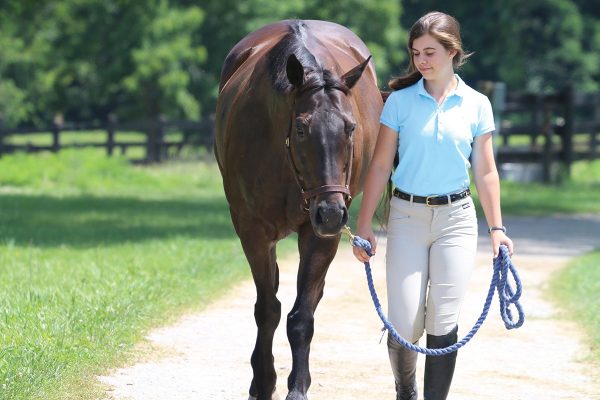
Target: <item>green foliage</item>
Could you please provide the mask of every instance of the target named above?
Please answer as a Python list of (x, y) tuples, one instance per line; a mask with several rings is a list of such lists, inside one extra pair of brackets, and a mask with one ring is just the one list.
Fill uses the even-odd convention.
[(0, 41), (8, 51), (0, 62), (0, 91), (18, 94), (12, 98), (2, 97), (0, 113), (9, 127), (23, 121), (42, 124), (52, 120), (55, 115), (61, 114), (68, 120), (105, 119), (109, 113), (116, 113), (125, 119), (153, 118), (162, 113), (174, 118), (198, 118), (201, 112), (200, 103), (192, 91), (200, 67), (208, 57), (199, 36), (194, 35), (204, 18), (203, 10), (194, 6), (178, 7), (165, 0), (154, 0), (143, 2), (120, 0), (64, 0), (64, 1), (12, 3), (5, 7), (0, 17)]
[(513, 0), (482, 2), (471, 0), (456, 2), (447, 2), (439, 0), (405, 0), (402, 21), (404, 26), (409, 26), (424, 13), (431, 10), (444, 11), (456, 17), (461, 23), (463, 41), (467, 50), (476, 52), (464, 69), (465, 79), (473, 83), (482, 80), (506, 81), (509, 88), (549, 92), (562, 89), (566, 83), (573, 82), (580, 90), (598, 90), (600, 81), (600, 58), (598, 16), (591, 16), (587, 11), (594, 2), (582, 0), (535, 0), (524, 2)]
[(241, 2), (234, 0), (209, 0), (203, 4), (207, 17), (200, 29), (200, 33), (209, 55), (204, 71), (202, 84), (197, 87), (206, 97), (203, 103), (215, 105), (217, 93), (215, 82), (219, 82), (221, 66), (230, 49), (247, 34), (267, 24), (283, 19), (314, 19), (329, 20), (348, 27), (356, 33), (368, 46), (372, 54), (380, 83), (383, 85), (406, 58), (404, 50), (406, 37), (406, 33), (399, 23), (401, 8), (398, 0), (340, 0), (336, 1), (300, 0), (279, 1), (273, 0), (246, 0)]
[(28, 123), (46, 124), (59, 114), (67, 120), (105, 119), (109, 113), (117, 113), (122, 120), (154, 118), (160, 113), (172, 118), (196, 118), (214, 111), (221, 66), (229, 50), (249, 32), (276, 20), (297, 18), (330, 20), (349, 27), (364, 40), (373, 55), (381, 88), (393, 76), (401, 73), (407, 64), (406, 32), (418, 17), (431, 10), (445, 11), (457, 17), (461, 23), (465, 48), (476, 53), (461, 72), (468, 83), (474, 85), (481, 80), (505, 81), (510, 89), (526, 89), (538, 91), (554, 91), (571, 82), (585, 91), (597, 90), (600, 86), (600, 13), (594, 0), (508, 0), (489, 2), (470, 0), (451, 2), (439, 0), (289, 0), (207, 0), (200, 2), (181, 0), (151, 0), (143, 2), (128, 0), (55, 0), (42, 2), (31, 0), (4, 0), (0, 6), (0, 116), (6, 126)]
[(192, 44), (192, 33), (202, 23), (204, 14), (200, 8), (190, 7), (185, 10), (169, 8), (166, 2), (162, 1), (158, 8), (156, 17), (152, 22), (139, 48), (131, 52), (135, 67), (133, 74), (124, 78), (124, 86), (133, 93), (136, 103), (144, 104), (145, 115), (157, 115), (162, 113), (184, 117), (190, 119), (197, 119), (200, 115), (200, 104), (189, 90), (191, 78), (190, 70), (196, 66), (203, 63), (206, 59), (206, 48)]

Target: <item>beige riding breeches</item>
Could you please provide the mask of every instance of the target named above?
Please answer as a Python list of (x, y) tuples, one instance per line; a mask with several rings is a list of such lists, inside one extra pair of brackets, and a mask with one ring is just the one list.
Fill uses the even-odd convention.
[(387, 236), (386, 271), (388, 298), (388, 317), (400, 335), (409, 341), (414, 343), (422, 336), (425, 329), (428, 334), (439, 336), (449, 333), (457, 324), (459, 314), (474, 263), (477, 244), (477, 217), (471, 196), (451, 204), (432, 207), (426, 205), (392, 197)]

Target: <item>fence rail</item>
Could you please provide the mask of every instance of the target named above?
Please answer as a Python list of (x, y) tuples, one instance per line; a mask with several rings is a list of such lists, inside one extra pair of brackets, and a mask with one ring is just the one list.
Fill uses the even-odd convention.
[[(131, 160), (134, 162), (159, 162), (165, 159), (170, 149), (174, 148), (178, 152), (185, 146), (204, 147), (211, 150), (214, 137), (214, 120), (212, 116), (199, 121), (181, 120), (169, 120), (162, 116), (154, 120), (130, 121), (121, 122), (115, 116), (111, 116), (103, 123), (52, 123), (46, 128), (21, 127), (5, 129), (0, 119), (0, 156), (18, 151), (33, 152), (48, 151), (57, 152), (62, 149), (75, 148), (105, 148), (108, 155), (113, 155), (117, 149), (125, 156), (129, 148), (143, 148), (145, 157)], [(66, 133), (76, 132), (82, 137), (100, 131), (106, 132), (106, 139), (100, 142), (83, 140), (72, 143), (63, 143), (61, 136)], [(41, 144), (30, 141), (26, 143), (13, 143), (10, 139), (30, 135), (48, 135), (51, 139), (51, 144)], [(120, 138), (124, 132), (135, 132), (140, 133), (145, 137), (141, 140), (125, 140)], [(168, 137), (171, 132), (179, 132), (179, 139), (175, 140)]]
[[(542, 167), (542, 181), (549, 182), (553, 180), (553, 166), (559, 162), (568, 175), (573, 162), (580, 160), (592, 160), (600, 157), (600, 93), (581, 93), (569, 86), (559, 93), (549, 94), (539, 94), (519, 92), (507, 92), (504, 84), (500, 82), (489, 82), (481, 84), (479, 89), (490, 97), (496, 121), (496, 132), (498, 140), (496, 144), (496, 158), (499, 166), (509, 163), (535, 163)], [(520, 139), (517, 144), (513, 144), (511, 138), (524, 137), (529, 141)]]
[[(503, 82), (483, 82), (478, 88), (491, 99), (496, 121), (496, 156), (499, 167), (507, 163), (536, 164), (541, 167), (543, 180), (549, 182), (553, 180), (553, 166), (560, 162), (568, 173), (573, 162), (579, 160), (592, 160), (600, 157), (600, 93), (581, 93), (568, 86), (562, 92), (553, 94), (541, 94), (507, 91)], [(145, 157), (131, 161), (144, 162), (159, 162), (166, 157), (170, 149), (180, 150), (187, 145), (211, 149), (214, 138), (214, 116), (199, 121), (179, 120), (168, 120), (162, 117), (152, 120), (122, 122), (112, 115), (104, 123), (52, 124), (45, 129), (22, 127), (5, 130), (0, 119), (0, 155), (17, 151), (35, 152), (40, 151), (57, 151), (61, 149), (87, 147), (104, 148), (110, 156), (118, 151), (125, 155), (129, 148), (144, 148)], [(61, 134), (77, 131), (84, 135), (92, 131), (106, 131), (106, 140), (99, 142), (62, 143)], [(10, 138), (16, 136), (24, 136), (34, 134), (48, 134), (51, 138), (51, 144), (42, 145), (30, 142), (25, 144), (11, 143)], [(126, 140), (121, 137), (121, 132), (141, 132), (146, 137), (139, 141)], [(181, 132), (180, 138), (176, 140), (169, 138), (169, 132)], [(514, 144), (512, 138), (520, 138)]]

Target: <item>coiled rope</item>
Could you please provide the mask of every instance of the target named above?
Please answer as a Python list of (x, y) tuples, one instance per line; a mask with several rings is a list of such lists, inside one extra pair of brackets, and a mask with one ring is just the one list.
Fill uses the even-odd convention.
[[(493, 261), (493, 275), (482, 313), (473, 327), (463, 339), (452, 345), (444, 348), (433, 349), (417, 346), (400, 336), (392, 324), (387, 318), (382, 310), (373, 282), (370, 264), (367, 260), (364, 264), (369, 289), (376, 310), (385, 327), (396, 341), (407, 349), (427, 355), (440, 356), (454, 352), (469, 342), (482, 325), (488, 314), (495, 291), (498, 290), (501, 316), (507, 330), (516, 329), (523, 325), (525, 317), (522, 306), (518, 301), (522, 292), (522, 284), (516, 269), (512, 263), (506, 246), (500, 245), (499, 254)], [(371, 256), (371, 246), (370, 242), (358, 236), (353, 235), (347, 226), (346, 230), (349, 235), (353, 246), (362, 248)], [(516, 286), (516, 290), (513, 289), (508, 281), (508, 272), (512, 273)], [(510, 307), (513, 303), (518, 313), (518, 319), (515, 323)]]

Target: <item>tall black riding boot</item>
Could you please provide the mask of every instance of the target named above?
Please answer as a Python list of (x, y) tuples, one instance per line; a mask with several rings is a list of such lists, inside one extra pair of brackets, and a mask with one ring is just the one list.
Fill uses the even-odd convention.
[[(442, 356), (427, 356), (425, 364), (424, 391), (424, 400), (445, 400), (448, 395), (455, 367), (457, 352), (453, 352)], [(449, 333), (442, 336), (427, 335), (427, 348), (444, 348), (457, 343), (457, 326)]]
[(395, 380), (396, 396), (396, 400), (417, 400), (416, 371), (417, 353), (407, 349), (394, 340), (392, 336), (388, 334), (387, 342), (389, 357)]

